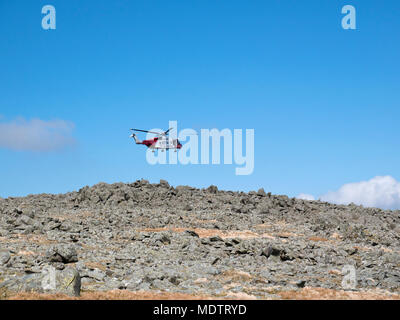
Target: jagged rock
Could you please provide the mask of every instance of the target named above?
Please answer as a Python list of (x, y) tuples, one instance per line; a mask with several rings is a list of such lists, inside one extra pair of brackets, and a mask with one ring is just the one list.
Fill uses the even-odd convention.
[(209, 186), (206, 190), (207, 191), (210, 193), (215, 194), (218, 192), (218, 187), (214, 185)]
[(257, 195), (264, 197), (268, 196), (267, 195), (264, 190), (265, 189), (261, 188), (257, 191)]
[(66, 268), (63, 270), (58, 270), (49, 268), (40, 273), (33, 273), (7, 280), (0, 284), (0, 288), (7, 291), (7, 295), (11, 295), (20, 292), (52, 293), (59, 293), (74, 296), (80, 296), (81, 282), (80, 276), (77, 270), (72, 268)]
[(170, 187), (169, 183), (165, 180), (161, 179), (160, 182), (160, 186), (162, 187), (169, 188)]
[(169, 236), (165, 234), (157, 234), (154, 239), (154, 241), (158, 241), (165, 245), (170, 244), (171, 242), (171, 240)]
[(280, 250), (274, 248), (269, 246), (269, 247), (266, 248), (262, 250), (261, 255), (267, 257), (267, 258), (272, 255), (278, 255), (280, 254)]
[(191, 236), (199, 238), (199, 235), (195, 232), (191, 230), (186, 230), (185, 233)]
[(96, 270), (91, 270), (86, 273), (86, 277), (88, 277), (94, 279), (98, 281), (103, 281), (105, 279), (106, 275), (106, 273), (98, 269), (94, 269)]
[(47, 261), (52, 262), (57, 262), (68, 263), (77, 262), (78, 260), (77, 253), (75, 247), (71, 245), (57, 245), (59, 246), (54, 246), (49, 249), (46, 253), (46, 257)]
[(11, 256), (9, 252), (0, 252), (0, 265), (5, 265), (10, 260)]

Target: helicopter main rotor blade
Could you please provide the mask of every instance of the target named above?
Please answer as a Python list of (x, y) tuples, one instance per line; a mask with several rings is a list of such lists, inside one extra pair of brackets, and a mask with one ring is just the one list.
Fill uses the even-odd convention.
[(169, 128), (168, 130), (164, 132), (164, 135), (167, 135), (169, 131), (173, 129), (174, 128)]
[(159, 135), (162, 135), (162, 133), (149, 131), (148, 130), (134, 129), (130, 129), (132, 130), (142, 132), (151, 133)]

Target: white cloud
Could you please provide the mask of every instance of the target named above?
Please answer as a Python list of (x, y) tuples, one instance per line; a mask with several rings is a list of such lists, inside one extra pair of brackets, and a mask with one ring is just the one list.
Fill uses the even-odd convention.
[(314, 196), (313, 195), (301, 193), (302, 194), (300, 194), (297, 196), (296, 197), (297, 199), (310, 200), (315, 200)]
[(74, 124), (63, 120), (56, 120), (46, 121), (38, 119), (33, 119), (28, 121), (22, 118), (17, 119), (9, 122), (0, 122), (0, 148), (4, 148), (19, 151), (30, 151), (45, 152), (59, 150), (63, 148), (74, 144), (75, 140), (71, 135), (72, 131), (74, 128)]
[(352, 203), (369, 207), (376, 207), (384, 209), (400, 209), (400, 183), (390, 176), (377, 176), (368, 181), (345, 184), (339, 190), (326, 193), (319, 198), (324, 201), (340, 204), (347, 204)]

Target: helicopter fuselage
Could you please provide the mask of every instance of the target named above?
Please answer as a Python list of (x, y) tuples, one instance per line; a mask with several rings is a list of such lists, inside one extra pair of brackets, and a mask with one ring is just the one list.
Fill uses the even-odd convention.
[(145, 145), (149, 148), (156, 149), (180, 149), (182, 148), (182, 144), (180, 143), (178, 139), (174, 139), (166, 137), (155, 137), (155, 138), (141, 141), (141, 144)]

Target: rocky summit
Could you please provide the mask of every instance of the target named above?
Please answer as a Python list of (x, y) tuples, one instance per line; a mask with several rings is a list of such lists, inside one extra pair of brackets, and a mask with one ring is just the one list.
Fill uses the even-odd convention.
[(215, 186), (204, 189), (182, 186), (173, 187), (163, 180), (156, 184), (142, 180), (129, 184), (120, 183), (112, 184), (101, 183), (65, 194), (43, 194), (17, 198), (0, 199), (0, 297), (5, 299), (28, 293), (57, 294), (63, 297), (84, 297), (94, 293), (118, 293), (120, 297), (129, 297), (128, 293), (149, 298), (153, 294), (174, 297), (234, 299), (369, 298), (399, 299), (400, 293), (400, 211), (391, 211), (352, 205), (338, 205), (317, 201), (308, 201), (267, 193), (263, 189), (246, 193), (220, 190)]

